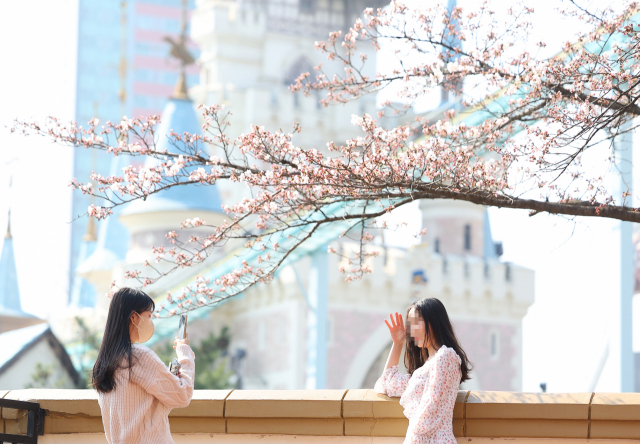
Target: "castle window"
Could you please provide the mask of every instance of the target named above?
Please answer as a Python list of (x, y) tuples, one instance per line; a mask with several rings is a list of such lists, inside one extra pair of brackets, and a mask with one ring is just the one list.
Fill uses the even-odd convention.
[(303, 81), (303, 85), (304, 84), (308, 83), (314, 74), (314, 66), (308, 59), (304, 57), (299, 57), (286, 71), (286, 72), (283, 84), (288, 87), (295, 83), (296, 79), (302, 74), (307, 72), (311, 75)]
[(506, 263), (505, 266), (505, 279), (507, 282), (511, 281), (512, 278), (511, 267), (509, 263)]
[[(297, 78), (302, 74), (308, 72), (312, 76), (314, 71), (312, 63), (307, 59), (303, 57), (300, 57), (290, 66), (286, 73), (284, 80), (284, 85), (288, 87), (291, 85), (295, 84)], [(300, 93), (297, 92), (293, 94), (293, 103), (295, 108), (298, 108), (300, 105)], [(307, 84), (310, 81), (308, 76), (303, 82), (303, 84)]]
[(448, 262), (446, 257), (444, 257), (443, 260), (442, 266), (443, 274), (446, 275), (448, 274)]
[(495, 330), (490, 332), (490, 355), (491, 359), (498, 359), (499, 357), (499, 335), (498, 331)]
[(485, 261), (484, 264), (484, 275), (485, 279), (489, 279), (490, 277), (490, 270), (489, 263)]
[(471, 226), (467, 223), (464, 227), (464, 250), (466, 251), (470, 251), (471, 249)]
[(434, 242), (434, 252), (439, 254), (440, 252), (440, 241), (437, 237)]
[(464, 277), (468, 279), (470, 274), (469, 263), (465, 261), (464, 264)]

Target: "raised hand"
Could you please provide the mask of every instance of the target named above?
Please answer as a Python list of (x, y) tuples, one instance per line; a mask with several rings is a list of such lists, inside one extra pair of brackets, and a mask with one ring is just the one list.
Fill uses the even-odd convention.
[(391, 325), (386, 319), (385, 322), (389, 329), (392, 340), (395, 345), (401, 345), (405, 339), (406, 335), (406, 331), (403, 320), (402, 315), (396, 312), (394, 321), (394, 315), (390, 314)]
[(190, 342), (188, 334), (185, 334), (185, 339), (181, 340), (177, 337), (175, 338), (174, 343), (175, 344), (173, 347), (175, 350), (178, 345), (183, 344), (190, 345)]

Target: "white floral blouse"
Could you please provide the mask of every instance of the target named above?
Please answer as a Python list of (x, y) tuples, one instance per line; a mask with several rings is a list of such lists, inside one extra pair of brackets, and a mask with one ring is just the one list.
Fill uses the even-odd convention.
[(379, 393), (385, 394), (391, 397), (400, 397), (400, 403), (404, 408), (404, 414), (410, 420), (404, 444), (457, 444), (452, 425), (454, 407), (461, 379), (461, 360), (454, 350), (443, 345), (433, 357), (411, 375), (401, 373), (396, 365), (386, 369), (375, 385), (374, 390)]

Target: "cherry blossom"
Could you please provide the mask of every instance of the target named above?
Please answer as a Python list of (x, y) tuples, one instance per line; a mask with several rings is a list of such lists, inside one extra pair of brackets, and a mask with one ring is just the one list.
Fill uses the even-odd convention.
[[(367, 9), (346, 33), (332, 32), (327, 41), (315, 42), (316, 49), (326, 54), (329, 64), (343, 64), (343, 76), (327, 76), (321, 63), (314, 74), (302, 73), (291, 89), (305, 93), (324, 92), (323, 105), (343, 103), (397, 83), (402, 85), (399, 94), (407, 107), (437, 87), (454, 92), (459, 106), (446, 111), (436, 122), (422, 116), (392, 128), (381, 127), (375, 115), (355, 115), (350, 119), (361, 135), (345, 141), (327, 141), (326, 147), (304, 148), (294, 144), (295, 135), (303, 130), (295, 123), (290, 132), (254, 126), (234, 140), (226, 135), (230, 112), (220, 105), (202, 106), (203, 135), (170, 133), (172, 150), (160, 150), (154, 142), (160, 117), (124, 118), (119, 122), (103, 122), (93, 118), (86, 127), (51, 117), (42, 122), (15, 121), (12, 131), (27, 135), (43, 135), (57, 143), (150, 161), (127, 165), (117, 175), (73, 179), (69, 186), (96, 199), (85, 215), (99, 219), (109, 217), (115, 208), (182, 185), (210, 186), (225, 180), (249, 187), (252, 196), (223, 206), (227, 219), (215, 225), (193, 217), (165, 235), (167, 244), (153, 247), (154, 261), (141, 270), (128, 270), (127, 277), (146, 287), (175, 271), (221, 257), (222, 252), (238, 251), (238, 265), (214, 279), (200, 277), (158, 306), (158, 313), (167, 316), (222, 302), (258, 284), (271, 282), (275, 273), (305, 241), (331, 227), (338, 227), (341, 236), (356, 240), (357, 249), (328, 247), (327, 251), (340, 257), (340, 271), (349, 282), (371, 272), (371, 259), (380, 254), (372, 244), (377, 230), (392, 228), (381, 218), (396, 208), (421, 199), (456, 199), (477, 204), (573, 216), (593, 216), (640, 222), (640, 211), (613, 197), (604, 184), (605, 174), (583, 168), (584, 153), (602, 152), (604, 169), (615, 167), (614, 138), (635, 129), (632, 119), (640, 114), (640, 65), (636, 55), (640, 40), (636, 2), (626, 3), (623, 11), (606, 10), (595, 13), (580, 9), (563, 13), (592, 27), (550, 60), (536, 57), (536, 45), (526, 45), (523, 51), (515, 50), (526, 40), (532, 8), (521, 5), (508, 10), (506, 22), (499, 22), (486, 2), (469, 11), (456, 7), (452, 11), (423, 2), (414, 9), (395, 1), (386, 10)], [(368, 57), (357, 53), (359, 45), (371, 45), (377, 50), (389, 40), (399, 45), (398, 55), (412, 52), (421, 56), (418, 64), (401, 63), (397, 69), (370, 77), (362, 73)], [(490, 92), (476, 97), (460, 88), (469, 78), (483, 78)], [(204, 229), (182, 240), (180, 231)], [(401, 110), (390, 103), (381, 113)]]

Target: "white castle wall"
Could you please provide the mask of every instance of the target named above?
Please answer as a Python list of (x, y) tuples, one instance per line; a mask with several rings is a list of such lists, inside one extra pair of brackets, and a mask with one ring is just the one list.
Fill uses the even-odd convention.
[[(288, 87), (302, 70), (311, 72), (311, 79), (315, 78), (313, 67), (320, 63), (327, 68), (330, 76), (342, 69), (341, 64), (327, 62), (325, 55), (313, 49), (315, 41), (328, 38), (328, 32), (315, 36), (274, 32), (268, 21), (268, 10), (260, 8), (243, 9), (234, 2), (215, 0), (206, 0), (199, 3), (192, 16), (191, 37), (200, 45), (201, 83), (189, 91), (195, 102), (209, 104), (225, 104), (232, 113), (227, 134), (233, 138), (248, 131), (251, 125), (263, 126), (270, 131), (282, 130), (287, 133), (292, 131), (294, 122), (301, 124), (302, 132), (294, 136), (294, 143), (305, 148), (326, 149), (326, 144), (331, 141), (341, 145), (348, 139), (362, 134), (361, 130), (350, 123), (352, 114), (376, 114), (375, 97), (371, 96), (344, 105), (323, 107), (318, 104), (320, 95), (316, 93), (307, 98), (302, 93), (292, 94)], [(244, 190), (234, 186), (220, 183), (222, 200), (232, 203), (240, 199)], [(364, 71), (365, 75), (373, 75), (375, 68), (375, 53), (369, 44), (362, 48), (369, 56), (370, 62)]]
[[(369, 374), (380, 375), (390, 344), (389, 336), (383, 321), (391, 313), (397, 311), (404, 314), (410, 303), (422, 297), (438, 297), (445, 304), (464, 348), (475, 366), (474, 380), (466, 384), (474, 389), (493, 390), (519, 390), (521, 386), (521, 357), (522, 351), (521, 320), (534, 299), (534, 274), (531, 270), (494, 260), (486, 262), (478, 259), (433, 254), (429, 245), (422, 244), (405, 251), (390, 247), (386, 266), (381, 256), (372, 260), (372, 274), (359, 281), (347, 283), (338, 271), (339, 264), (336, 256), (330, 255), (329, 276), (328, 388), (358, 388), (373, 385)], [(231, 327), (232, 347), (246, 350), (247, 356), (243, 373), (246, 388), (293, 389), (304, 387), (306, 352), (306, 305), (292, 269), (288, 266), (272, 284), (248, 291), (246, 295), (213, 312), (211, 316), (214, 325), (226, 324)], [(294, 265), (305, 287), (310, 263), (308, 258)], [(412, 271), (423, 270), (429, 280), (424, 286), (411, 283)]]

